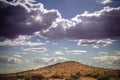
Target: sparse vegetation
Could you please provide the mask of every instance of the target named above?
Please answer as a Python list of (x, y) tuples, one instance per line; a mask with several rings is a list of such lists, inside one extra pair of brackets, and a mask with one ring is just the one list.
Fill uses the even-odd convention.
[(85, 77), (91, 77), (93, 75), (89, 73), (88, 73), (83, 76)]
[(96, 78), (100, 75), (98, 74), (92, 74), (93, 79), (94, 78)]
[(17, 74), (16, 78), (20, 79), (25, 77), (22, 75), (18, 75)]
[(32, 78), (30, 79), (35, 80), (45, 80), (45, 77), (42, 75), (34, 75), (30, 77)]
[(27, 71), (17, 73), (5, 74), (1, 74), (0, 76), (0, 80), (120, 80), (120, 70), (119, 70), (103, 69), (89, 66), (81, 64), (79, 66), (79, 63), (73, 62), (66, 62), (52, 66), (47, 67), (39, 69), (38, 69)]
[(97, 78), (97, 80), (109, 80), (110, 78), (108, 76), (104, 75), (99, 75)]
[(118, 76), (120, 79), (120, 73), (119, 71)]
[(31, 76), (29, 75), (25, 75), (24, 78), (26, 80), (31, 80)]
[(81, 73), (79, 72), (75, 73), (77, 74), (70, 74), (72, 75), (68, 78), (65, 79), (67, 80), (77, 80), (81, 77)]
[(24, 77), (25, 79), (26, 80), (45, 80), (45, 77), (44, 76), (40, 74), (39, 75), (37, 74), (33, 74), (35, 75), (30, 75), (32, 76), (28, 75)]
[(62, 79), (66, 76), (58, 74), (55, 74), (50, 77), (52, 78), (58, 78)]

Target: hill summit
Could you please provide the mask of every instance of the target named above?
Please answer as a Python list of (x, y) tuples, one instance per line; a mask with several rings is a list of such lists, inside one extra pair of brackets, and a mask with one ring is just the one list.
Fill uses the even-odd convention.
[[(66, 61), (68, 62), (64, 62), (55, 64), (45, 67), (33, 70), (26, 71), (17, 73), (8, 74), (4, 75), (0, 75), (1, 79), (3, 80), (7, 80), (9, 79), (4, 79), (5, 77), (10, 79), (13, 80), (13, 79), (16, 80), (120, 80), (120, 71), (118, 70), (107, 69), (94, 67), (93, 66), (89, 66), (84, 64), (78, 63), (80, 62), (70, 61)], [(30, 79), (26, 79), (26, 77), (28, 78)]]

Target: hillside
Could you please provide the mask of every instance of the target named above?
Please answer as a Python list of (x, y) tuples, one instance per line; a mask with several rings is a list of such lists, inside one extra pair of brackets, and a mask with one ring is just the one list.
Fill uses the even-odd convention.
[[(33, 70), (26, 71), (17, 73), (8, 74), (4, 75), (0, 75), (2, 80), (120, 80), (120, 70), (105, 69), (101, 68), (94, 67), (82, 64), (78, 62), (70, 61), (66, 61), (68, 62), (59, 63), (52, 65), (46, 67)], [(99, 77), (103, 77), (103, 79), (99, 79)], [(35, 78), (32, 78), (33, 77)], [(37, 79), (38, 78), (40, 79)]]

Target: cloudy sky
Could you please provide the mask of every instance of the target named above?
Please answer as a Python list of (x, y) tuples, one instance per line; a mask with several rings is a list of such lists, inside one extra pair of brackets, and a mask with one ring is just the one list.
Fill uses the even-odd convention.
[(84, 64), (90, 65), (98, 67), (114, 69), (120, 69), (120, 13), (120, 0), (0, 0), (0, 73), (6, 73), (17, 72), (27, 70), (34, 69), (45, 66), (60, 62), (67, 61), (76, 61), (80, 62)]

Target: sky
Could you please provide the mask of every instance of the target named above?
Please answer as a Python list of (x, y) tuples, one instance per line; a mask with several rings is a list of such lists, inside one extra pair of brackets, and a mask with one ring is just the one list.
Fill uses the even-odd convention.
[(46, 66), (61, 62), (68, 61), (76, 61), (85, 64), (97, 67), (113, 69), (117, 69), (120, 70), (120, 1), (118, 0), (0, 0), (0, 74), (18, 72), (28, 70), (35, 69)]

